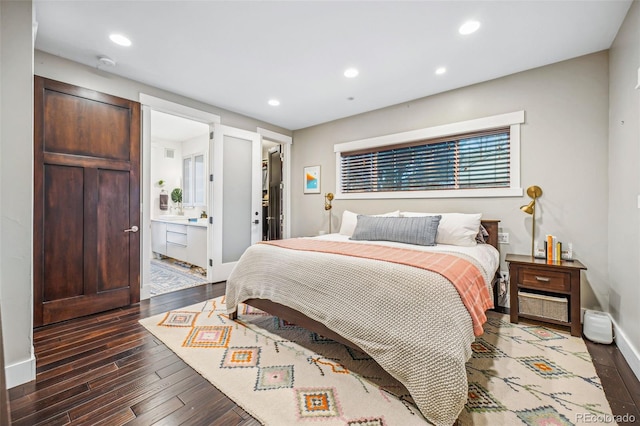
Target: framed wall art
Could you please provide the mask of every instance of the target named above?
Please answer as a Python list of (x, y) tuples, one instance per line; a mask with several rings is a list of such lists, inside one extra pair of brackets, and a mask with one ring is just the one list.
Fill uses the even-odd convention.
[(320, 194), (320, 165), (317, 166), (310, 166), (304, 167), (304, 181), (303, 190), (304, 194)]

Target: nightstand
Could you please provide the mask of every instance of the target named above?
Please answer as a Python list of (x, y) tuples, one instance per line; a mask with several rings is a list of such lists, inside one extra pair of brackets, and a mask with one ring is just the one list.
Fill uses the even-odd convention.
[[(578, 260), (570, 261), (562, 261), (558, 263), (549, 263), (545, 260), (525, 255), (507, 254), (505, 261), (509, 264), (510, 286), (510, 319), (512, 323), (518, 323), (520, 317), (570, 327), (572, 336), (581, 336), (580, 309), (580, 271), (588, 269)], [(527, 309), (522, 312), (519, 296), (527, 303)], [(562, 303), (566, 303), (566, 315), (562, 315)], [(545, 309), (553, 313), (545, 315)]]

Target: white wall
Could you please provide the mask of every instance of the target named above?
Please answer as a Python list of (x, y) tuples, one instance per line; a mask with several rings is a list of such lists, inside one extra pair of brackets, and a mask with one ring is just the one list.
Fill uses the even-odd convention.
[[(151, 185), (152, 201), (153, 205), (151, 210), (153, 219), (168, 214), (177, 214), (172, 208), (174, 204), (171, 200), (170, 196), (173, 189), (182, 187), (182, 163), (183, 157), (194, 154), (205, 153), (205, 176), (208, 176), (208, 157), (207, 153), (209, 141), (208, 134), (204, 134), (181, 142), (168, 141), (152, 137), (151, 150)], [(164, 188), (169, 196), (169, 203), (170, 209), (166, 211), (161, 211), (159, 207), (159, 198), (160, 192)], [(184, 217), (200, 217), (201, 212), (207, 209), (202, 207), (189, 207), (187, 206), (183, 208)], [(165, 148), (174, 149), (174, 158), (165, 158)], [(162, 188), (157, 183), (161, 179), (165, 181), (164, 187)], [(205, 206), (208, 198), (208, 190), (205, 193)]]
[[(562, 242), (573, 242), (575, 257), (587, 265), (588, 271), (583, 275), (582, 305), (586, 307), (608, 307), (607, 226), (607, 197), (608, 83), (608, 55), (605, 51), (490, 81), (293, 132), (295, 143), (292, 148), (292, 236), (316, 235), (319, 230), (328, 230), (328, 214), (323, 208), (323, 193), (335, 191), (335, 160), (333, 144), (521, 110), (525, 110), (525, 122), (521, 127), (521, 180), (523, 189), (533, 184), (541, 186), (544, 192), (537, 205), (537, 237), (549, 233), (558, 236)], [(520, 211), (518, 207), (530, 201), (526, 196), (511, 198), (356, 200), (334, 200), (334, 216), (333, 229), (338, 229), (342, 210), (346, 209), (361, 213), (376, 213), (394, 210), (482, 212), (485, 218), (501, 219), (501, 231), (510, 233), (510, 244), (501, 245), (501, 253), (531, 253), (531, 218)], [(321, 195), (303, 195), (303, 166), (321, 165)]]
[(32, 260), (32, 247), (33, 151), (33, 60), (32, 5), (31, 0), (16, 2), (0, 1), (0, 120), (2, 124), (0, 131), (0, 231), (0, 291), (2, 307), (2, 320), (7, 380), (7, 386), (11, 387), (35, 378), (35, 361), (33, 357)]
[(208, 148), (209, 141), (208, 134), (205, 134), (186, 140), (182, 143), (183, 147), (183, 156), (207, 152)]
[[(150, 174), (152, 201), (151, 217), (156, 218), (164, 214), (176, 214), (172, 211), (173, 203), (170, 196), (173, 189), (181, 187), (182, 173), (182, 145), (180, 142), (168, 141), (152, 137), (151, 146), (151, 161)], [(169, 196), (169, 210), (164, 211), (160, 210), (159, 201), (159, 196), (162, 189), (166, 191)], [(174, 149), (174, 158), (165, 158), (165, 149)], [(158, 185), (159, 179), (165, 182), (163, 187)]]
[(610, 92), (609, 96), (610, 110), (609, 145), (609, 195), (608, 199), (609, 219), (609, 303), (608, 308), (616, 324), (617, 344), (640, 379), (640, 211), (638, 207), (640, 189), (640, 89), (635, 89), (638, 79), (638, 69), (640, 65), (640, 3), (636, 0), (632, 5), (624, 22), (610, 50)]

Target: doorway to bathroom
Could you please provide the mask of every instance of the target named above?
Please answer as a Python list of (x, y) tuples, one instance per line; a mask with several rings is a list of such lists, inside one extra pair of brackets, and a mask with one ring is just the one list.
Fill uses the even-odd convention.
[(151, 223), (150, 296), (157, 295), (207, 283), (207, 261), (208, 257), (207, 236), (209, 204), (207, 186), (209, 147), (209, 126), (201, 122), (158, 111), (152, 110), (150, 114), (151, 120), (150, 167)]
[(142, 147), (141, 244), (141, 262), (140, 299), (147, 299), (154, 295), (177, 290), (178, 288), (211, 282), (210, 251), (210, 227), (208, 223), (212, 202), (211, 186), (207, 178), (210, 166), (210, 137), (215, 125), (220, 122), (220, 116), (144, 94), (139, 94), (142, 107)]
[[(261, 177), (261, 147), (264, 142), (270, 147), (279, 145), (282, 153), (281, 172), (282, 176), (280, 225), (282, 239), (290, 236), (290, 167), (291, 137), (259, 127), (254, 131), (243, 130), (221, 124), (220, 116), (144, 94), (140, 94), (142, 109), (142, 155), (141, 264), (141, 300), (151, 297), (151, 265), (157, 253), (168, 258), (182, 260), (181, 256), (186, 256), (186, 264), (198, 266), (206, 263), (206, 282), (217, 282), (226, 280), (239, 256), (250, 245), (260, 240), (264, 220), (261, 205), (264, 201)], [(158, 117), (157, 112), (203, 124), (208, 128), (208, 147), (202, 156), (196, 149), (178, 151), (176, 146), (158, 143), (157, 138), (152, 138), (153, 117)], [(170, 156), (181, 158), (179, 186), (166, 167), (152, 168), (153, 158), (167, 160)], [(206, 250), (188, 250), (197, 234), (198, 226), (205, 229)], [(247, 197), (252, 200), (249, 204), (236, 202)], [(205, 175), (204, 189), (197, 176)], [(181, 189), (182, 201), (178, 197), (176, 189)], [(151, 139), (157, 140), (154, 147)], [(243, 237), (250, 233), (250, 238)]]

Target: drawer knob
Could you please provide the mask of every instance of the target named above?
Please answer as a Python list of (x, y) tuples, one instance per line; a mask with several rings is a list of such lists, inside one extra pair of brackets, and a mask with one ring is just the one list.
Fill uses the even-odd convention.
[(550, 278), (537, 276), (535, 277), (537, 281), (545, 282), (549, 282), (550, 280)]

